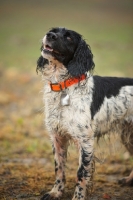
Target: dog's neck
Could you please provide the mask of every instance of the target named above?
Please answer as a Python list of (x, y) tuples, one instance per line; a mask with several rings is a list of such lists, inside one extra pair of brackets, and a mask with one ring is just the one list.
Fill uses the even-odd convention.
[(68, 73), (68, 71), (64, 65), (58, 61), (56, 60), (49, 60), (49, 64), (45, 65), (45, 67), (43, 71), (43, 75), (45, 80), (52, 83), (57, 83), (61, 81), (63, 81), (69, 78), (71, 76)]
[[(48, 64), (46, 64), (43, 70), (43, 76), (44, 80), (47, 84), (52, 83), (52, 84), (57, 83), (64, 82), (72, 77), (65, 66), (60, 62), (52, 57), (47, 57), (48, 61), (49, 61)], [(86, 75), (89, 76), (89, 71), (85, 76), (86, 78)], [(84, 79), (81, 75), (81, 80), (83, 80)], [(72, 78), (77, 78), (78, 77), (74, 77)], [(80, 82), (80, 79), (78, 79), (79, 80)]]

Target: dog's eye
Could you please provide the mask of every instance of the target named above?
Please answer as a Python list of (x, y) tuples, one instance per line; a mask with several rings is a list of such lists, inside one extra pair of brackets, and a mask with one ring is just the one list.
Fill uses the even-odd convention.
[(72, 40), (71, 36), (69, 32), (66, 32), (64, 35), (64, 36), (68, 41), (72, 41)]

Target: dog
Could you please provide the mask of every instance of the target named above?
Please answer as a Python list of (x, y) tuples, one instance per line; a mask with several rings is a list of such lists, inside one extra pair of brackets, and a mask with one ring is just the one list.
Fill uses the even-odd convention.
[[(56, 178), (55, 183), (51, 191), (45, 194), (41, 199), (43, 200), (60, 199), (64, 190), (65, 182), (65, 164), (67, 156), (67, 151), (69, 144), (69, 140), (73, 140), (77, 146), (79, 151), (79, 165), (77, 173), (77, 178), (75, 191), (72, 200), (84, 200), (89, 199), (89, 195), (92, 190), (93, 184), (93, 176), (95, 168), (94, 162), (95, 158), (94, 153), (94, 139), (95, 137), (99, 138), (106, 134), (111, 134), (113, 130), (119, 134), (123, 143), (129, 152), (133, 155), (133, 78), (107, 77), (93, 76), (93, 73), (95, 65), (93, 59), (93, 55), (90, 47), (79, 33), (65, 28), (56, 28), (52, 28), (44, 37), (42, 41), (41, 51), (41, 55), (37, 61), (37, 71), (41, 71), (44, 79), (44, 93), (45, 115), (45, 120), (47, 129), (50, 135), (55, 163), (55, 170)], [(120, 183), (129, 185), (133, 185), (133, 170), (129, 176), (130, 177), (123, 178)], [(129, 141), (127, 142), (127, 137)]]

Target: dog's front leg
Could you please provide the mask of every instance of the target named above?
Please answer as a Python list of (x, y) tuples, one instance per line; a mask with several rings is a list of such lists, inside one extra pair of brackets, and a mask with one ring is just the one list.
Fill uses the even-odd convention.
[(94, 170), (95, 169), (93, 155), (93, 148), (94, 138), (92, 137), (88, 138), (90, 137), (84, 135), (83, 137), (78, 138), (78, 145), (80, 153), (79, 162), (79, 166), (77, 174), (77, 180), (76, 187), (73, 199), (71, 200), (88, 200), (88, 198), (87, 198), (90, 191), (91, 193), (93, 185), (93, 183), (92, 182)]
[(52, 143), (53, 151), (55, 163), (55, 174), (56, 178), (55, 183), (51, 191), (50, 192), (45, 194), (41, 199), (42, 200), (53, 200), (51, 199), (57, 200), (61, 198), (64, 189), (65, 183), (65, 163), (67, 155), (67, 153), (68, 141), (66, 137), (58, 136), (60, 135), (53, 134), (52, 136), (51, 134), (51, 139)]

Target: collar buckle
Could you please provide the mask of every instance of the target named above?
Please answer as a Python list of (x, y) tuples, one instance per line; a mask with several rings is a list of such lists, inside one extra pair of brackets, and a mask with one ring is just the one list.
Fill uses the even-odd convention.
[(59, 92), (63, 90), (62, 85), (59, 83), (50, 83), (50, 87), (52, 91)]

